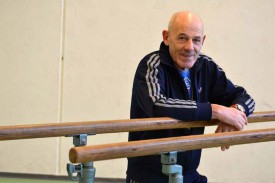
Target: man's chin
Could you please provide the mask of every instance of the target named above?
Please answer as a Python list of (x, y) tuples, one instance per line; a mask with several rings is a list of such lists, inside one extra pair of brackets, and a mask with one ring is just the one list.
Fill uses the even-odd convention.
[(193, 66), (195, 62), (194, 60), (186, 60), (188, 61), (183, 61), (181, 65), (182, 68), (188, 68), (188, 69), (193, 67)]

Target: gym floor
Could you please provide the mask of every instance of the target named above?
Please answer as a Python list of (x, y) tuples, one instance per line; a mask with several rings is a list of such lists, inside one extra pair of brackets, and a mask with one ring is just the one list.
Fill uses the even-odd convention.
[(33, 179), (17, 178), (0, 178), (0, 183), (65, 183), (72, 182), (68, 180), (69, 181), (64, 181), (48, 180), (41, 180)]
[[(24, 178), (14, 178), (0, 177), (0, 183), (71, 183), (69, 182), (73, 183), (73, 181), (69, 180), (54, 180), (40, 179), (36, 179), (30, 178), (32, 179)], [(97, 179), (96, 178), (95, 183), (125, 183), (125, 181), (121, 180)]]

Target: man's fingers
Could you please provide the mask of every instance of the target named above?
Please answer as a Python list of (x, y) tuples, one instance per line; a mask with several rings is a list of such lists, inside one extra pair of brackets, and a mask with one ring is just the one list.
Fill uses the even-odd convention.
[(235, 127), (240, 131), (244, 128), (243, 127), (241, 123), (237, 123)]
[(231, 147), (229, 146), (222, 146), (221, 149), (223, 151), (227, 150)]
[[(228, 132), (229, 130), (228, 126), (226, 125), (224, 125), (222, 129), (222, 132)], [(221, 149), (223, 151), (225, 151), (227, 148), (227, 146), (222, 146)]]
[(247, 125), (248, 123), (248, 121), (245, 113), (241, 112), (241, 114), (243, 121), (244, 125)]
[(218, 125), (217, 129), (216, 129), (215, 133), (221, 133), (222, 132), (222, 128), (221, 125)]
[(244, 116), (245, 121), (245, 125), (248, 125), (248, 121), (247, 118), (245, 114), (243, 114)]
[(244, 118), (241, 118), (238, 124), (239, 124), (239, 126), (238, 130), (241, 130), (239, 131), (243, 130), (244, 126), (248, 124), (247, 119), (244, 113), (242, 114), (245, 116), (241, 116)]
[[(229, 132), (231, 132), (235, 131), (234, 127), (231, 127), (229, 130)], [(226, 146), (226, 150), (227, 150), (231, 147), (229, 146), (230, 145)]]

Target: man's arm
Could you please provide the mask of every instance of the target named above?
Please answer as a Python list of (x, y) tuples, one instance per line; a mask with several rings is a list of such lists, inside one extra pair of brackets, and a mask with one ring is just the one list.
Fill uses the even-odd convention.
[(239, 130), (241, 130), (245, 127), (244, 126), (248, 124), (247, 118), (244, 112), (242, 112), (232, 107), (227, 107), (220, 105), (215, 104), (211, 104), (212, 110), (212, 119), (217, 119), (222, 122), (235, 127)]
[(212, 82), (210, 94), (210, 101), (212, 109), (212, 119), (217, 119), (226, 124), (236, 127), (236, 130), (242, 130), (245, 124), (247, 126), (247, 116), (251, 114), (254, 110), (255, 106), (255, 102), (246, 91), (243, 87), (233, 84), (226, 76), (225, 72), (213, 61), (209, 63), (212, 71), (211, 80)]
[[(247, 120), (244, 109), (243, 108), (239, 109), (232, 106), (229, 108), (223, 106), (215, 105), (217, 104), (212, 104), (212, 110), (214, 114), (212, 116), (213, 119), (218, 119), (222, 122), (219, 123), (217, 128), (215, 132), (216, 133), (230, 132), (235, 131), (242, 130), (244, 126), (243, 123), (244, 121), (242, 120), (245, 120), (245, 125), (247, 125)], [(225, 151), (227, 148), (228, 150), (230, 146), (222, 146), (220, 150)], [(228, 114), (225, 112), (229, 109), (231, 113), (233, 110), (233, 112), (231, 116), (231, 114), (228, 113)], [(225, 115), (229, 115), (229, 117), (225, 117), (227, 116)], [(232, 116), (233, 114), (234, 116), (234, 118), (232, 118)], [(225, 120), (227, 120), (227, 123), (225, 123)], [(239, 126), (239, 128), (235, 127), (238, 126)], [(239, 124), (238, 122), (239, 120)]]

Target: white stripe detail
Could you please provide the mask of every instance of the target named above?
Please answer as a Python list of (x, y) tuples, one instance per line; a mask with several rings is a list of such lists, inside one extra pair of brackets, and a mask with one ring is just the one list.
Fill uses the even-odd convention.
[(148, 88), (149, 95), (155, 104), (155, 105), (167, 107), (184, 108), (197, 108), (196, 103), (195, 101), (187, 100), (183, 100), (177, 99), (167, 98), (160, 93), (160, 85), (157, 78), (158, 71), (157, 67), (159, 66), (160, 62), (160, 58), (158, 54), (153, 54), (149, 59), (147, 62), (147, 72), (145, 77)]
[(249, 111), (249, 113), (252, 113), (254, 111), (255, 107), (254, 105), (253, 108), (252, 107)]
[(251, 98), (244, 103), (247, 105), (251, 102), (252, 98)]
[(159, 102), (155, 103), (155, 105), (160, 106), (172, 108), (187, 108), (191, 109), (194, 108), (198, 108), (195, 106), (184, 106), (184, 107), (181, 105), (172, 105), (161, 103), (157, 103)]
[[(155, 62), (156, 62), (159, 57), (156, 57), (152, 62), (152, 59), (157, 55), (153, 54), (155, 55), (152, 55), (147, 63), (147, 67), (148, 67), (146, 76), (146, 80), (148, 87), (149, 91), (149, 95), (155, 103), (155, 98), (153, 97), (152, 92), (151, 83), (149, 81), (150, 70), (149, 67), (150, 69)], [(154, 85), (153, 88), (154, 90)]]
[(248, 107), (248, 108), (252, 108), (255, 104), (254, 100)]
[(244, 103), (247, 105), (247, 106), (249, 110), (249, 112), (253, 112), (253, 111), (255, 108), (255, 101), (251, 98), (249, 99)]
[(167, 99), (165, 98), (167, 97), (161, 97), (163, 98), (159, 99), (159, 102), (167, 103), (172, 104), (176, 104), (189, 105), (193, 105), (194, 107), (195, 103), (196, 102), (188, 100), (184, 101), (178, 99), (174, 100), (171, 100), (171, 98)]

